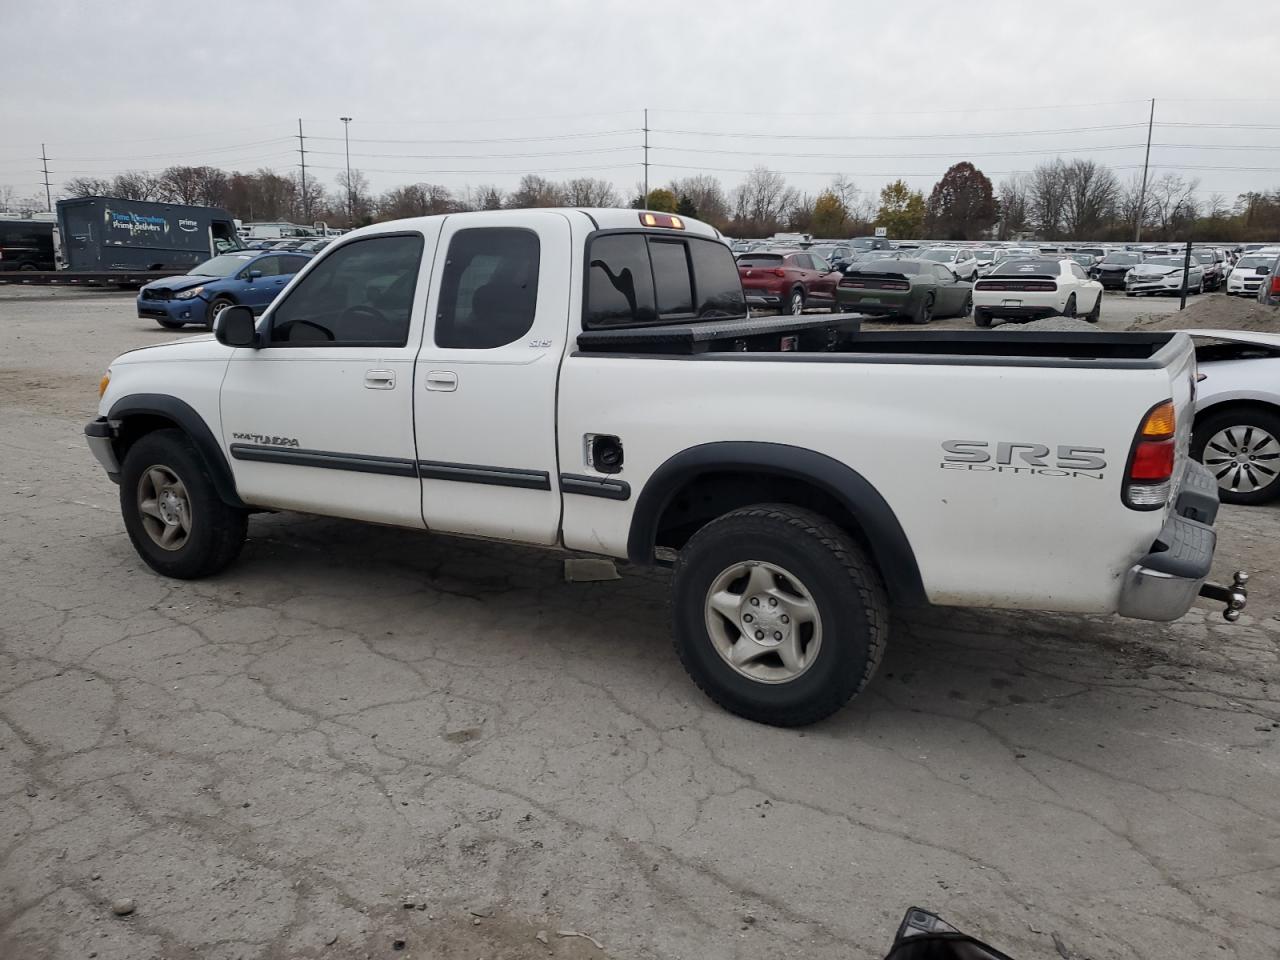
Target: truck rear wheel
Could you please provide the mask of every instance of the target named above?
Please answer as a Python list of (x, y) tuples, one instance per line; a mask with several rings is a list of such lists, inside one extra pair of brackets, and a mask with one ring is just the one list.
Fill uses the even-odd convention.
[(753, 721), (782, 727), (815, 723), (840, 709), (869, 682), (881, 658), (888, 636), (888, 603), (880, 576), (863, 550), (839, 527), (812, 511), (783, 504), (761, 504), (736, 510), (704, 526), (681, 550), (674, 574), (675, 649), (698, 687), (723, 708)]
[(219, 497), (204, 462), (187, 436), (177, 429), (166, 429), (147, 434), (130, 447), (122, 464), (120, 486), (121, 511), (128, 535), (141, 558), (158, 573), (180, 579), (198, 579), (221, 571), (237, 557), (246, 536), (247, 512), (228, 506)]

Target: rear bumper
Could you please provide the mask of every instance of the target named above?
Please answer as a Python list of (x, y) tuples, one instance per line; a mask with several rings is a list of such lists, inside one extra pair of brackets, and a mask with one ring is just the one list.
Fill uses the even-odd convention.
[(1208, 578), (1216, 546), (1216, 534), (1212, 526), (1217, 515), (1218, 501), (1216, 481), (1206, 468), (1193, 461), (1188, 463), (1174, 511), (1168, 518), (1150, 551), (1125, 572), (1117, 611), (1120, 616), (1151, 621), (1172, 621), (1180, 618), (1189, 610)]
[(980, 310), (996, 319), (1032, 321), (1060, 315), (1061, 311), (1054, 306), (1038, 305), (1011, 306), (974, 304), (974, 310)]
[(105, 417), (99, 417), (86, 425), (84, 431), (89, 449), (113, 482), (119, 483), (120, 467), (114, 448), (114, 433)]

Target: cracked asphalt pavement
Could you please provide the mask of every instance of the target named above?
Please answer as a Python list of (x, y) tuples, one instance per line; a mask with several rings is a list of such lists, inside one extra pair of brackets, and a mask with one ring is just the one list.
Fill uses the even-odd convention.
[(559, 555), (295, 515), (255, 516), (242, 559), (225, 574), (202, 582), (163, 581), (141, 564), (124, 536), (113, 487), (87, 452), (80, 430), (94, 412), (97, 378), (116, 352), (174, 336), (133, 317), (131, 296), (93, 291), (0, 290), (0, 958), (22, 958), (655, 958), (881, 958), (906, 907), (921, 904), (1018, 958), (1275, 958), (1280, 940), (1280, 693), (1277, 508), (1223, 509), (1216, 578), (1243, 566), (1254, 574), (1249, 611), (1233, 626), (1206, 604), (1172, 626), (1063, 615), (942, 610), (896, 619), (885, 664), (865, 695), (830, 721), (798, 732), (755, 726), (716, 709), (686, 679), (671, 649), (665, 575), (624, 569), (617, 582), (565, 583)]

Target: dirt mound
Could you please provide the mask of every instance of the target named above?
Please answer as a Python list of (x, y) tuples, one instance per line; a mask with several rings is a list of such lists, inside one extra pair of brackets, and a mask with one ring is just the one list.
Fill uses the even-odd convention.
[(1201, 297), (1188, 305), (1184, 311), (1140, 316), (1132, 323), (1130, 329), (1141, 331), (1182, 329), (1224, 329), (1263, 332), (1280, 332), (1280, 309), (1261, 305), (1256, 300), (1218, 295)]
[(1001, 324), (999, 330), (1025, 330), (1031, 332), (1094, 332), (1098, 329), (1096, 325), (1080, 319), (1057, 316), (1020, 324)]

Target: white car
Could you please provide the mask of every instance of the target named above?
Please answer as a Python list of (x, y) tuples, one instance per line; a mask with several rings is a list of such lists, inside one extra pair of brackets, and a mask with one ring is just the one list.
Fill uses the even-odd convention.
[(1065, 334), (1046, 338), (957, 332), (853, 334), (853, 315), (750, 317), (733, 257), (710, 225), (657, 211), (561, 208), (472, 212), (385, 222), (350, 232), (308, 262), (259, 319), (244, 305), (224, 309), (211, 336), (149, 346), (117, 357), (100, 384), (99, 417), (85, 427), (90, 449), (118, 485), (124, 527), (143, 561), (159, 574), (187, 580), (214, 574), (236, 559), (254, 511), (291, 511), (617, 558), (641, 567), (671, 563), (676, 651), (700, 688), (728, 709), (761, 723), (811, 723), (840, 708), (869, 682), (889, 640), (891, 604), (994, 607), (1178, 619), (1200, 595), (1224, 601), (1231, 620), (1247, 602), (1243, 591), (1206, 584), (1216, 543), (1217, 492), (1210, 474), (1187, 455), (1195, 373), (1192, 341), (1178, 332)]
[[(1136, 296), (1144, 294), (1176, 294), (1182, 291), (1185, 255), (1148, 257), (1143, 263), (1135, 265), (1125, 276), (1125, 291), (1127, 296)], [(1187, 271), (1186, 283), (1188, 294), (1201, 294), (1204, 289), (1204, 269), (1193, 256)]]
[(1196, 407), (1191, 446), (1192, 455), (1209, 469), (1218, 482), (1220, 499), (1229, 503), (1258, 504), (1280, 497), (1280, 334), (1209, 330), (1192, 330), (1201, 380), (1196, 390)]
[(1277, 259), (1277, 255), (1250, 253), (1241, 257), (1228, 276), (1226, 284), (1226, 291), (1228, 295), (1255, 297)]
[(1052, 257), (1030, 257), (1003, 259), (989, 274), (975, 282), (973, 296), (975, 324), (980, 327), (989, 327), (997, 320), (1004, 322), (1027, 322), (1054, 316), (1077, 317), (1096, 323), (1100, 317), (1103, 289), (1099, 282), (1091, 279), (1080, 265), (1071, 260)]
[(979, 275), (979, 263), (974, 250), (965, 248), (934, 247), (915, 253), (916, 258), (941, 263), (950, 268), (957, 278), (971, 282), (975, 281)]

